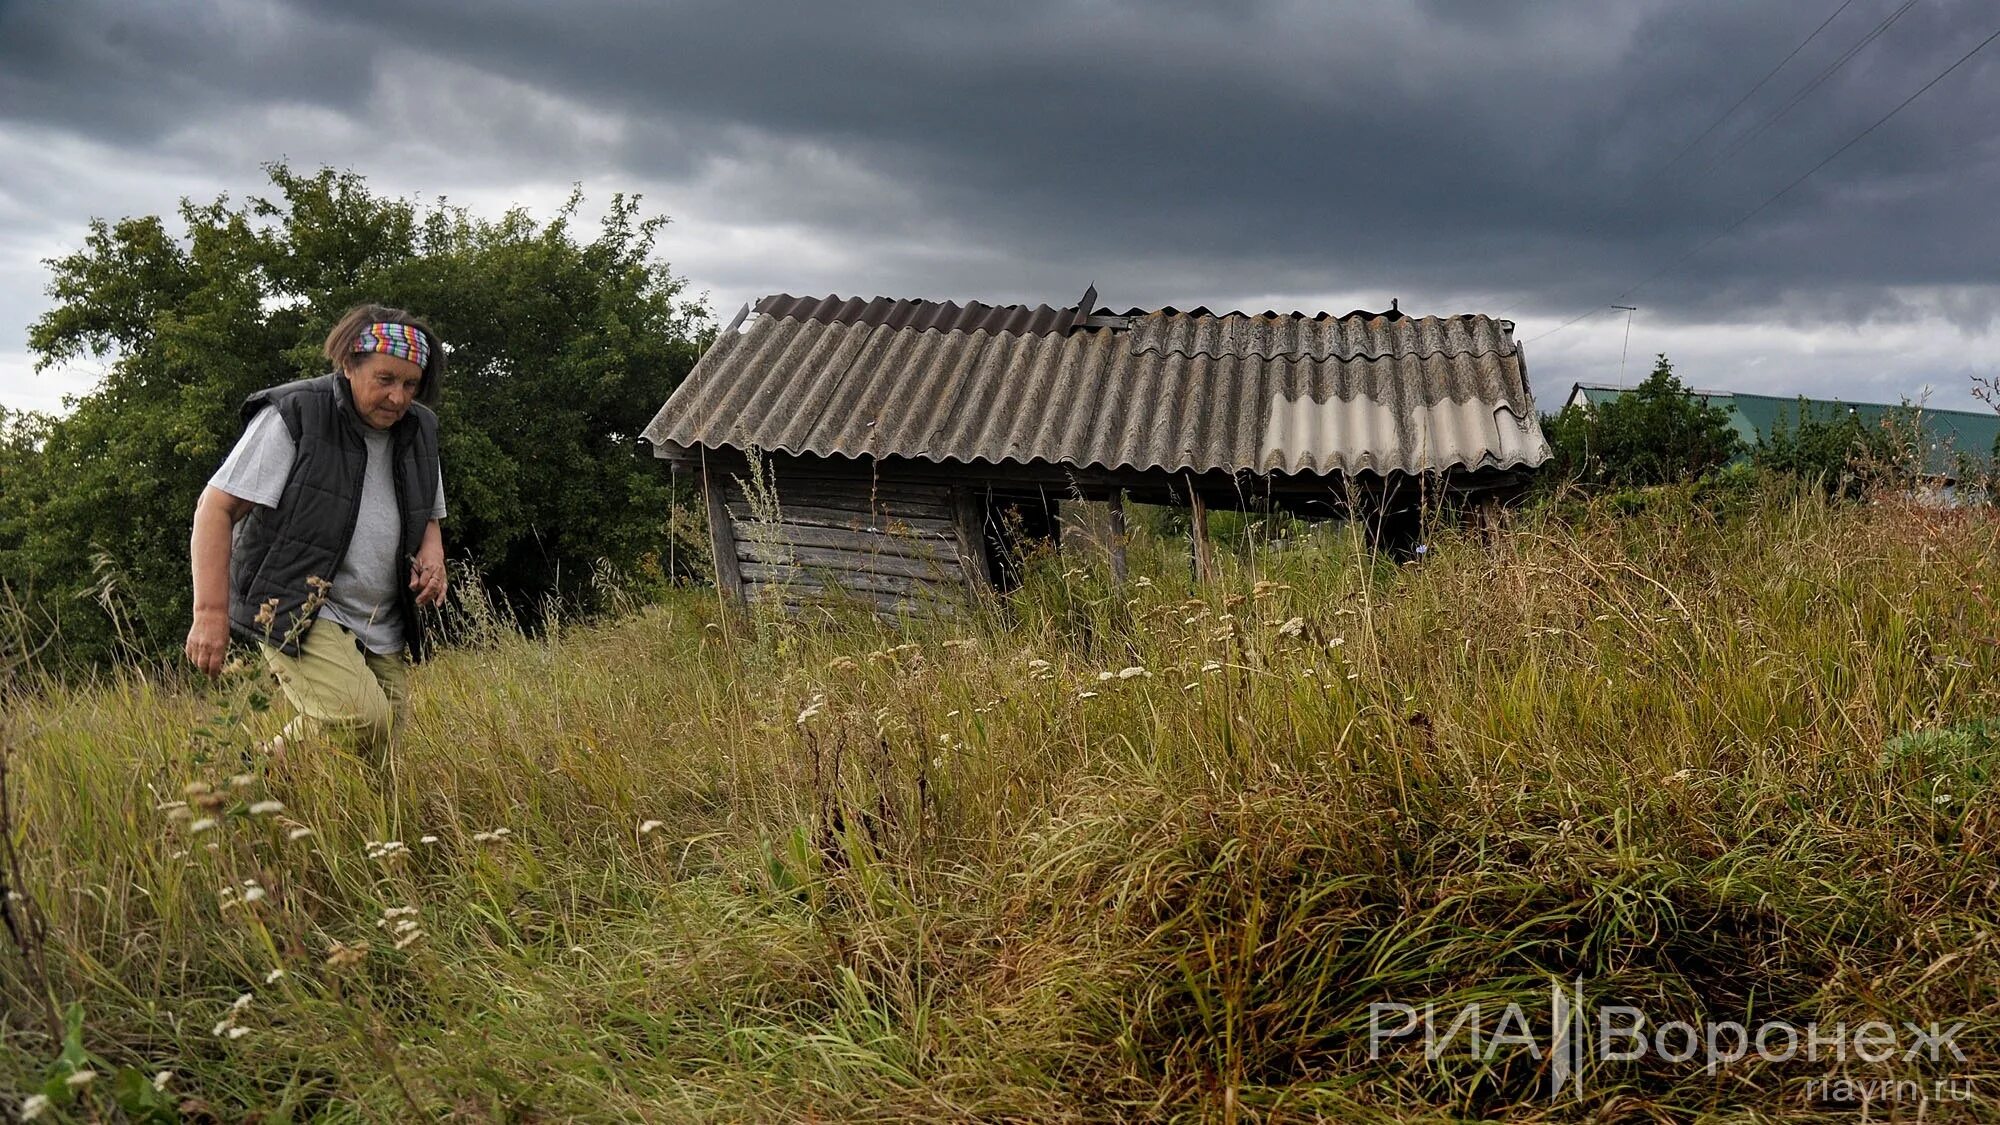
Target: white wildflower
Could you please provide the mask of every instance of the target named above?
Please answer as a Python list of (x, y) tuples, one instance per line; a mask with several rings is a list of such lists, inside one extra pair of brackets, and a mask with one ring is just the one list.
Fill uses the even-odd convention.
[(803, 725), (823, 712), (825, 699), (822, 694), (815, 694), (808, 703), (799, 713), (796, 720), (797, 725)]
[(1150, 678), (1151, 674), (1146, 668), (1139, 666), (1129, 666), (1122, 669), (1117, 673), (1117, 677), (1122, 680), (1144, 677)]
[(427, 834), (419, 838), (421, 844), (436, 844), (440, 839), (435, 835)]
[(647, 835), (664, 827), (663, 821), (655, 819), (643, 821), (639, 826), (638, 831), (640, 835)]
[(1303, 617), (1294, 616), (1279, 626), (1277, 630), (1280, 636), (1299, 637), (1302, 633), (1306, 624)]
[(248, 1007), (252, 1002), (254, 998), (253, 993), (247, 992), (241, 994), (231, 1005), (232, 1011), (240, 1011)]
[(232, 776), (229, 781), (230, 787), (241, 789), (254, 785), (257, 779), (254, 774), (243, 773)]
[(384, 918), (393, 918), (417, 915), (418, 910), (415, 906), (402, 906), (385, 908), (382, 913)]
[(200, 833), (213, 829), (218, 825), (215, 817), (203, 817), (192, 822), (189, 826), (190, 833)]
[(392, 928), (397, 934), (403, 934), (420, 928), (420, 923), (413, 919), (405, 918), (397, 920)]
[(268, 984), (274, 983), (287, 975), (287, 971), (282, 968), (274, 968), (265, 976), (265, 982)]
[(152, 1079), (153, 1088), (157, 1091), (163, 1091), (174, 1076), (174, 1072), (170, 1070), (163, 1070), (156, 1072)]
[(1027, 667), (1033, 670), (1042, 670), (1051, 668), (1052, 664), (1048, 660), (1036, 658), (1037, 659), (1030, 659), (1027, 663)]
[(229, 1039), (234, 1040), (238, 1039), (248, 1034), (250, 1029), (238, 1026), (228, 1028), (226, 1034)]
[(65, 1078), (65, 1084), (72, 1089), (78, 1089), (88, 1085), (97, 1078), (97, 1074), (93, 1069), (78, 1069)]
[(404, 949), (426, 936), (422, 930), (413, 930), (394, 943), (394, 948), (398, 950)]
[(1150, 578), (1142, 576), (1133, 580), (1132, 585), (1136, 588), (1151, 588), (1154, 584)]
[(1214, 673), (1222, 670), (1224, 666), (1219, 661), (1210, 660), (1203, 663), (1200, 668), (1201, 673)]
[(51, 1108), (50, 1100), (46, 1095), (34, 1094), (24, 1099), (19, 1108), (20, 1118), (23, 1122), (35, 1120)]
[(243, 892), (242, 902), (250, 903), (259, 901), (266, 897), (267, 892), (260, 886), (253, 886)]
[(1102, 682), (1109, 681), (1118, 677), (1116, 672), (1108, 671), (1100, 671), (1097, 675), (1097, 681)]
[(301, 826), (291, 829), (287, 834), (288, 840), (295, 841), (314, 835), (314, 830), (308, 827)]
[(282, 802), (275, 800), (263, 800), (251, 804), (247, 810), (253, 815), (268, 815), (282, 812), (285, 807)]
[(1933, 805), (1941, 806), (1949, 803), (1954, 799), (1952, 795), (1948, 793), (1939, 793), (1933, 799)]

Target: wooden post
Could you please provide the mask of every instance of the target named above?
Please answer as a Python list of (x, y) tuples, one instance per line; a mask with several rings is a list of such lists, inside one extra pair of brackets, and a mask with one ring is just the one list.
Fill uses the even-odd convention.
[(981, 503), (971, 488), (954, 486), (950, 491), (952, 521), (958, 551), (968, 586), (976, 596), (993, 591), (994, 582), (986, 552)]
[(717, 586), (728, 602), (740, 608), (746, 603), (734, 527), (724, 502), (721, 485), (714, 472), (704, 465), (699, 475), (705, 503)]
[(1115, 488), (1110, 492), (1107, 502), (1110, 564), (1114, 588), (1122, 588), (1127, 580), (1128, 572), (1126, 549), (1126, 523), (1122, 489)]
[(1480, 537), (1483, 545), (1490, 548), (1498, 541), (1503, 519), (1503, 508), (1496, 493), (1489, 493), (1478, 501), (1478, 522)]
[(1205, 503), (1195, 486), (1191, 473), (1188, 478), (1188, 490), (1190, 502), (1190, 531), (1193, 561), (1194, 579), (1197, 584), (1208, 584), (1216, 577)]

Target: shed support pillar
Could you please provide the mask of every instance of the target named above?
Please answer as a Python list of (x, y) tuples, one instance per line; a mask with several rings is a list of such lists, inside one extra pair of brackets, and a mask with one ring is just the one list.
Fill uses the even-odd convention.
[(1126, 525), (1123, 490), (1114, 488), (1110, 493), (1107, 501), (1109, 552), (1111, 571), (1114, 588), (1122, 589), (1128, 577), (1128, 566), (1126, 550)]
[(1194, 582), (1199, 585), (1211, 583), (1215, 578), (1215, 567), (1208, 525), (1206, 506), (1190, 475), (1187, 482), (1190, 505), (1190, 533)]
[(716, 473), (704, 465), (700, 473), (700, 485), (705, 504), (717, 587), (728, 605), (738, 608), (745, 606), (743, 583), (734, 527), (724, 501), (721, 482)]
[(955, 486), (950, 491), (952, 522), (958, 552), (968, 588), (976, 598), (994, 591), (995, 585), (986, 550), (983, 506), (979, 496), (969, 487)]

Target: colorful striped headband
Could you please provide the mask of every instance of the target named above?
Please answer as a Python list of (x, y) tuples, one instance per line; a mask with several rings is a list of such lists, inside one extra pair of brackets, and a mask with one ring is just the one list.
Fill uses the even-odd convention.
[(407, 324), (384, 322), (374, 322), (365, 326), (357, 337), (352, 351), (356, 353), (378, 352), (392, 355), (411, 361), (421, 368), (427, 366), (430, 350), (429, 341), (423, 331)]

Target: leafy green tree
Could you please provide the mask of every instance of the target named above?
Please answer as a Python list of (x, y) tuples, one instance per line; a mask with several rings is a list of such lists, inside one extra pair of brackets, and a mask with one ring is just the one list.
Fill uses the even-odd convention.
[(473, 561), (494, 588), (518, 602), (556, 593), (588, 602), (591, 569), (602, 558), (634, 578), (662, 579), (656, 559), (670, 505), (670, 478), (637, 440), (642, 428), (695, 361), (709, 331), (705, 314), (653, 252), (663, 218), (640, 216), (637, 199), (615, 195), (593, 238), (575, 230), (580, 193), (546, 224), (517, 209), (491, 220), (442, 202), (427, 206), (372, 194), (359, 176), (327, 170), (302, 175), (281, 164), (268, 166), (272, 196), (181, 205), (179, 235), (157, 216), (92, 222), (81, 250), (50, 262), (55, 307), (29, 329), (40, 366), (98, 357), (108, 362), (102, 381), (63, 416), (17, 424), (0, 457), (0, 581), (48, 600), (71, 655), (104, 658), (120, 630), (143, 652), (177, 651), (191, 609), (186, 539), (197, 493), (240, 433), (239, 404), (252, 390), (325, 371), (319, 343), (344, 309), (366, 300), (409, 308), (431, 320), (451, 352), (441, 422), (450, 554)]
[(1638, 387), (1596, 407), (1569, 406), (1542, 421), (1554, 455), (1546, 471), (1554, 478), (1614, 487), (1649, 486), (1694, 480), (1730, 462), (1742, 444), (1732, 429), (1727, 411), (1689, 393), (1674, 374), (1671, 361), (1661, 354), (1652, 373)]

